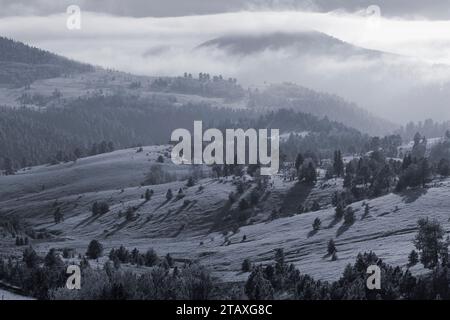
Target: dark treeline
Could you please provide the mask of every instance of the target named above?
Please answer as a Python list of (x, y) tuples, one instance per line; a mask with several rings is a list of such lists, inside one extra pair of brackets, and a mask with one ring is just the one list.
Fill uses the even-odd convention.
[[(227, 108), (213, 108), (206, 104), (189, 104), (178, 106), (174, 97), (165, 97), (157, 95), (145, 100), (130, 95), (120, 95), (106, 96), (98, 93), (91, 96), (77, 99), (68, 103), (65, 108), (48, 108), (42, 112), (25, 108), (13, 109), (0, 107), (0, 142), (1, 158), (10, 160), (12, 169), (50, 162), (49, 158), (61, 161), (74, 159), (73, 155), (78, 148), (82, 155), (96, 154), (88, 151), (95, 145), (104, 141), (113, 143), (115, 149), (119, 149), (143, 144), (147, 145), (168, 143), (173, 129), (184, 128), (192, 130), (194, 120), (203, 120), (204, 129), (209, 127), (222, 128), (277, 128), (282, 132), (288, 131), (310, 131), (315, 133), (299, 142), (293, 143), (293, 151), (287, 152), (293, 155), (298, 148), (329, 154), (337, 147), (347, 151), (353, 146), (359, 152), (368, 141), (368, 137), (341, 124), (324, 119), (320, 120), (311, 115), (282, 110), (263, 116), (254, 111), (234, 110)], [(64, 155), (61, 160), (57, 155)]]
[[(308, 274), (302, 274), (294, 265), (287, 262), (283, 249), (275, 249), (274, 264), (252, 266), (250, 259), (245, 259), (242, 266), (244, 272), (250, 272), (245, 284), (237, 283), (233, 286), (225, 286), (217, 281), (208, 269), (200, 265), (186, 262), (176, 265), (170, 255), (160, 259), (154, 251), (150, 250), (142, 256), (135, 248), (131, 253), (123, 247), (111, 251), (109, 260), (103, 264), (103, 268), (92, 268), (89, 263), (94, 259), (87, 254), (79, 261), (82, 282), (80, 290), (69, 290), (65, 288), (67, 276), (66, 272), (68, 264), (67, 259), (73, 257), (73, 251), (65, 250), (63, 256), (53, 248), (42, 258), (29, 246), (23, 251), (22, 259), (8, 258), (0, 258), (0, 280), (21, 289), (25, 294), (39, 299), (74, 300), (174, 300), (183, 299), (202, 300), (215, 299), (228, 300), (239, 299), (262, 300), (283, 299), (316, 300), (430, 300), (450, 298), (448, 267), (448, 260), (443, 260), (438, 257), (434, 265), (427, 264), (422, 253), (419, 258), (431, 272), (417, 277), (412, 275), (408, 268), (418, 263), (419, 255), (416, 251), (412, 251), (406, 271), (398, 266), (388, 265), (373, 252), (358, 254), (354, 264), (348, 264), (338, 280), (331, 282), (316, 280)], [(381, 284), (380, 289), (369, 290), (366, 284), (368, 266), (377, 266), (381, 272)], [(137, 273), (121, 268), (122, 263), (141, 266), (141, 272)], [(415, 239), (418, 247), (422, 236)], [(334, 264), (337, 258), (329, 261)]]
[(281, 144), (281, 149), (287, 160), (293, 161), (299, 152), (313, 152), (320, 158), (330, 158), (333, 152), (337, 148), (342, 150), (346, 153), (360, 153), (368, 150), (370, 140), (369, 136), (361, 133), (357, 130), (334, 121), (330, 121), (327, 117), (320, 119), (310, 114), (301, 113), (290, 110), (283, 109), (276, 112), (272, 112), (259, 118), (254, 125), (258, 128), (281, 128), (286, 132), (298, 132), (300, 130), (309, 132), (307, 136), (297, 135), (294, 133), (290, 134), (288, 139)]
[(159, 144), (168, 143), (173, 130), (177, 128), (192, 128), (194, 120), (201, 120), (213, 126), (223, 119), (237, 119), (241, 116), (245, 116), (244, 112), (234, 112), (227, 109), (221, 109), (209, 108), (205, 105), (188, 105), (181, 107), (176, 107), (171, 99), (158, 97), (145, 101), (134, 97), (117, 95), (111, 96), (96, 95), (86, 98), (80, 98), (72, 102), (65, 108), (49, 108), (44, 111), (38, 111), (25, 108), (16, 109), (0, 108), (0, 142), (1, 158), (11, 160), (13, 168), (21, 168), (22, 164), (31, 165), (40, 164), (49, 162), (49, 157), (53, 157), (60, 153), (67, 155), (73, 154), (75, 149), (90, 150), (93, 145), (103, 141), (112, 142), (116, 149), (143, 144)]
[[(354, 265), (348, 264), (339, 280), (332, 282), (316, 280), (307, 274), (303, 274), (292, 264), (287, 264), (283, 248), (275, 249), (275, 265), (257, 266), (252, 267), (250, 259), (243, 260), (242, 270), (252, 271), (245, 286), (245, 292), (250, 299), (260, 300), (273, 299), (279, 297), (307, 300), (431, 300), (450, 299), (449, 275), (448, 270), (450, 266), (448, 256), (449, 239), (444, 239), (445, 233), (439, 221), (422, 218), (417, 221), (418, 231), (413, 241), (415, 249), (410, 252), (405, 270), (398, 266), (392, 266), (385, 263), (373, 252), (358, 254)], [(379, 289), (369, 289), (366, 284), (369, 266), (377, 266), (380, 270), (380, 284)], [(339, 259), (337, 255), (338, 250), (335, 241), (331, 238), (327, 246), (327, 257), (331, 263)], [(431, 272), (414, 277), (408, 269), (420, 263)]]
[[(337, 212), (342, 212), (346, 206), (353, 202), (384, 195), (390, 192), (402, 192), (411, 188), (425, 188), (436, 177), (444, 178), (450, 176), (450, 132), (441, 141), (432, 146), (429, 152), (426, 152), (427, 139), (416, 132), (412, 149), (405, 154), (402, 161), (394, 158), (390, 154), (400, 142), (399, 136), (389, 136), (382, 139), (376, 138), (371, 138), (370, 146), (372, 146), (373, 150), (362, 156), (353, 158), (344, 165), (340, 151), (335, 152), (333, 163), (327, 167), (326, 180), (335, 177), (343, 177), (343, 191), (334, 193), (333, 202)], [(296, 157), (303, 159), (302, 153)]]
[(40, 79), (44, 79), (56, 77), (73, 73), (93, 71), (93, 67), (87, 64), (82, 64), (37, 48), (31, 47), (22, 43), (11, 40), (6, 38), (0, 37), (0, 84), (16, 87), (29, 85), (34, 81)]
[[(404, 271), (401, 267), (396, 267), (386, 264), (372, 252), (357, 255), (356, 262), (352, 265), (348, 264), (339, 280), (332, 282), (316, 280), (307, 274), (303, 274), (291, 264), (285, 263), (282, 251), (277, 257), (275, 265), (258, 266), (253, 269), (245, 286), (245, 294), (252, 300), (267, 300), (287, 296), (292, 299), (307, 300), (422, 300), (449, 299), (448, 272), (448, 266), (438, 266), (430, 273), (421, 277), (414, 277), (409, 270)], [(381, 288), (373, 290), (367, 289), (366, 280), (368, 276), (367, 268), (373, 264), (381, 269)]]
[(211, 75), (208, 73), (199, 73), (198, 77), (193, 77), (192, 74), (184, 73), (183, 77), (167, 78), (159, 78), (152, 82), (151, 87), (152, 90), (187, 94), (191, 94), (209, 97), (218, 97), (227, 99), (229, 101), (237, 100), (244, 97), (246, 92), (237, 82), (235, 78), (224, 79), (222, 75)]
[(426, 119), (424, 122), (420, 121), (418, 123), (410, 122), (396, 132), (406, 141), (410, 141), (413, 136), (418, 132), (419, 132), (423, 135), (428, 138), (441, 137), (446, 133), (446, 131), (450, 129), (450, 121), (436, 122), (431, 119)]
[[(75, 300), (160, 300), (177, 299), (206, 300), (211, 298), (216, 282), (205, 267), (195, 264), (188, 263), (172, 267), (170, 265), (170, 254), (161, 259), (150, 249), (142, 258), (146, 266), (151, 259), (151, 266), (139, 275), (130, 271), (124, 271), (120, 266), (120, 262), (116, 256), (104, 264), (103, 268), (91, 267), (89, 262), (101, 255), (101, 250), (96, 252), (96, 257), (92, 257), (94, 239), (89, 246), (88, 250), (79, 262), (81, 273), (82, 285), (80, 290), (67, 290), (65, 286), (67, 278), (66, 272), (69, 262), (65, 259), (73, 257), (73, 250), (65, 250), (62, 254), (53, 248), (43, 257), (38, 255), (31, 246), (24, 249), (22, 259), (17, 259), (10, 257), (6, 259), (0, 258), (0, 280), (17, 287), (27, 295), (40, 299)], [(131, 255), (135, 254), (140, 255), (136, 250), (132, 250)]]
[(292, 109), (296, 111), (312, 114), (320, 118), (326, 117), (357, 129), (363, 132), (373, 135), (385, 134), (392, 131), (396, 126), (389, 122), (371, 115), (369, 112), (359, 108), (354, 104), (346, 101), (338, 96), (326, 93), (319, 92), (290, 83), (270, 85), (266, 90), (251, 90), (249, 97), (249, 106), (258, 109), (264, 108), (275, 109)]

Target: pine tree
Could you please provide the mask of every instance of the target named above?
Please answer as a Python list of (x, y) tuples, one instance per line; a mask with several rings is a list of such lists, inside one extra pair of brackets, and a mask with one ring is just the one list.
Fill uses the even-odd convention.
[(244, 272), (249, 272), (251, 269), (251, 263), (249, 259), (245, 259), (242, 264), (241, 270)]
[(301, 153), (298, 153), (296, 158), (295, 161), (295, 167), (297, 171), (298, 172), (301, 165), (303, 164), (304, 160), (304, 159)]
[(111, 141), (109, 141), (107, 147), (108, 152), (112, 152), (116, 149), (114, 147), (114, 143)]
[(335, 217), (338, 221), (339, 220), (344, 216), (344, 210), (343, 206), (339, 203), (338, 203), (335, 209)]
[(339, 150), (335, 151), (334, 156), (333, 167), (335, 175), (339, 176), (340, 178), (343, 174), (344, 168), (344, 164), (342, 159), (341, 152), (342, 151)]
[(412, 163), (411, 155), (407, 154), (404, 158), (402, 164), (402, 170), (404, 170), (408, 168)]
[(364, 213), (364, 215), (365, 217), (369, 215), (370, 209), (369, 205), (367, 204), (365, 204)]
[(316, 182), (317, 178), (317, 173), (312, 162), (311, 161), (308, 165), (306, 172), (305, 181), (306, 183), (310, 183), (311, 184), (315, 182)]
[(239, 209), (242, 211), (246, 210), (250, 208), (249, 202), (244, 198), (239, 201)]
[(54, 220), (55, 224), (57, 224), (64, 220), (63, 215), (61, 212), (61, 211), (60, 207), (58, 207), (55, 209), (54, 216)]
[(44, 265), (47, 267), (52, 268), (61, 266), (64, 264), (54, 248), (51, 248), (47, 254), (44, 259)]
[(108, 203), (107, 203), (103, 201), (99, 203), (99, 214), (104, 214), (108, 212), (109, 212), (109, 207)]
[(275, 251), (275, 260), (277, 265), (282, 266), (283, 266), (285, 261), (285, 257), (284, 250), (281, 248), (277, 248)]
[(350, 173), (346, 172), (344, 176), (343, 186), (346, 188), (350, 189), (352, 186), (352, 175)]
[(182, 188), (180, 188), (177, 195), (177, 199), (181, 199), (185, 197), (185, 196), (184, 192)]
[(150, 267), (156, 265), (158, 262), (159, 258), (155, 251), (153, 249), (149, 249), (145, 254), (144, 258), (145, 264), (145, 265)]
[(437, 167), (437, 172), (441, 175), (445, 177), (448, 177), (450, 174), (450, 163), (448, 159), (442, 158), (439, 162), (439, 163)]
[(99, 214), (99, 206), (97, 202), (98, 201), (95, 201), (92, 206), (92, 207), (91, 211), (93, 215), (95, 215)]
[(14, 170), (12, 162), (13, 161), (9, 158), (5, 158), (4, 161), (3, 167), (5, 175), (12, 175), (14, 174)]
[(88, 248), (86, 254), (87, 257), (91, 259), (95, 259), (99, 258), (102, 254), (103, 252), (103, 248), (102, 244), (98, 241), (97, 240), (93, 240), (89, 243)]
[(316, 231), (318, 231), (319, 230), (321, 226), (321, 222), (320, 218), (316, 217), (318, 218), (315, 218), (315, 219), (312, 226), (313, 226), (313, 230)]
[(75, 159), (77, 159), (81, 157), (82, 156), (82, 152), (80, 148), (75, 148), (73, 152), (73, 153), (75, 157)]
[(348, 207), (345, 212), (344, 217), (344, 224), (349, 225), (353, 224), (355, 220), (355, 217), (353, 209), (350, 207)]
[(140, 255), (139, 250), (136, 248), (134, 248), (131, 253), (131, 259), (132, 263), (137, 264), (138, 264), (138, 262)]
[(259, 268), (254, 269), (250, 275), (245, 285), (245, 292), (247, 296), (250, 300), (268, 300), (273, 299), (274, 290), (272, 285), (270, 281), (265, 278), (264, 273), (261, 267), (257, 267)]
[(188, 181), (186, 185), (187, 187), (191, 187), (195, 185), (195, 181), (193, 177), (189, 177)]
[(173, 259), (169, 253), (168, 252), (165, 258), (166, 261), (169, 267), (173, 267), (174, 263)]
[(420, 173), (422, 187), (425, 188), (427, 179), (430, 175), (431, 172), (429, 164), (427, 159), (425, 158), (421, 160)]
[(420, 261), (424, 266), (426, 268), (432, 269), (439, 265), (439, 259), (443, 258), (442, 252), (443, 253), (449, 244), (442, 240), (445, 232), (441, 226), (438, 221), (429, 221), (428, 218), (423, 218), (418, 221), (419, 230), (414, 240), (414, 244), (416, 248), (420, 254)]
[(327, 253), (330, 255), (334, 254), (333, 253), (337, 252), (337, 251), (334, 240), (332, 239), (330, 239), (327, 246)]
[(422, 137), (421, 136), (419, 132), (415, 132), (417, 133), (415, 134), (413, 139), (414, 141), (414, 145), (418, 145), (419, 144)]
[(408, 265), (409, 267), (414, 266), (418, 263), (419, 259), (418, 253), (414, 250), (412, 250), (409, 255), (408, 258)]
[(145, 196), (145, 200), (148, 201), (151, 199), (152, 193), (149, 189), (146, 189)]
[(171, 188), (170, 190), (169, 188), (166, 194), (166, 199), (168, 200), (172, 199), (173, 195)]
[(33, 248), (30, 246), (25, 249), (23, 253), (23, 260), (28, 268), (34, 268), (38, 266), (39, 262), (39, 257)]

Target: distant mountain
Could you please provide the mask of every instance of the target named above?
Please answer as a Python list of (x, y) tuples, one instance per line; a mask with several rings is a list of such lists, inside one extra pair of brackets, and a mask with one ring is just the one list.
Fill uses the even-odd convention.
[(323, 55), (336, 55), (344, 57), (355, 55), (362, 55), (370, 57), (377, 57), (384, 53), (382, 52), (360, 48), (320, 32), (314, 31), (305, 31), (293, 33), (283, 33), (279, 32), (264, 34), (227, 35), (210, 40), (199, 45), (198, 48), (210, 48), (212, 47), (224, 50), (231, 54), (238, 55), (249, 55), (267, 50), (275, 50), (290, 49), (302, 54)]
[(287, 108), (321, 117), (326, 117), (332, 120), (337, 121), (366, 133), (374, 135), (383, 135), (392, 131), (398, 127), (397, 125), (384, 119), (374, 116), (365, 110), (358, 107), (355, 103), (350, 103), (338, 96), (319, 92), (290, 83), (270, 85), (264, 90), (252, 93), (249, 100), (249, 106), (253, 108), (261, 108), (274, 109)]
[(77, 62), (71, 60), (37, 48), (32, 47), (16, 41), (2, 37), (0, 37), (0, 86), (13, 87), (18, 87), (27, 85), (38, 79), (45, 79), (57, 77), (64, 75), (83, 72), (92, 71), (94, 68), (90, 65)]
[(207, 54), (220, 64), (226, 61), (226, 68), (237, 70), (234, 75), (243, 83), (252, 84), (292, 82), (317, 91), (335, 94), (349, 101), (355, 102), (359, 107), (402, 124), (411, 121), (419, 121), (427, 118), (446, 120), (450, 119), (450, 112), (448, 108), (448, 100), (450, 96), (450, 81), (446, 75), (450, 74), (450, 67), (446, 65), (437, 65), (417, 59), (392, 53), (367, 49), (345, 42), (323, 33), (314, 31), (302, 31), (304, 32), (253, 34), (227, 34), (202, 43), (196, 47), (196, 51)]
[[(297, 145), (326, 154), (338, 147), (343, 150), (360, 150), (366, 140), (366, 136), (348, 127), (356, 128), (365, 133), (385, 133), (391, 128), (391, 124), (378, 119), (337, 97), (290, 84), (272, 85), (261, 91), (245, 90), (233, 79), (226, 79), (221, 76), (200, 73), (198, 77), (187, 74), (183, 77), (169, 78), (140, 77), (99, 69), (94, 72), (63, 78), (64, 75), (92, 70), (91, 66), (78, 63), (39, 49), (33, 48), (18, 42), (2, 38), (0, 58), (5, 67), (0, 69), (0, 84), (22, 86), (33, 83), (29, 88), (3, 89), (0, 93), (5, 108), (0, 108), (0, 169), (8, 157), (14, 168), (50, 162), (56, 159), (73, 159), (76, 148), (87, 153), (92, 144), (110, 140), (118, 149), (140, 144), (166, 144), (172, 131), (177, 128), (190, 128), (194, 120), (203, 120), (206, 126), (224, 128), (260, 127), (265, 129), (274, 123), (285, 134), (307, 131), (317, 133), (318, 137), (311, 135)], [(255, 124), (252, 120), (281, 109), (285, 111), (272, 113), (267, 123)], [(12, 103), (25, 108), (10, 108), (6, 98), (14, 97)], [(337, 121), (346, 125), (337, 124), (332, 121)], [(33, 81), (52, 77), (48, 80)], [(340, 136), (339, 141), (333, 139)]]
[[(370, 60), (379, 60), (387, 56), (396, 57), (394, 55), (355, 46), (317, 31), (305, 31), (292, 33), (282, 33), (227, 35), (210, 40), (199, 45), (196, 49), (209, 49), (213, 48), (221, 50), (230, 55), (241, 57), (248, 57), (255, 56), (266, 51), (287, 51), (293, 59), (299, 59), (303, 56), (314, 57), (331, 57), (335, 59), (344, 61), (353, 57), (358, 57)], [(348, 102), (344, 99), (336, 95), (323, 93), (289, 83), (272, 85), (266, 89), (251, 96), (249, 105), (258, 108), (267, 108), (271, 109), (288, 108), (322, 117), (326, 116), (330, 119), (340, 122), (364, 132), (375, 135), (381, 135), (391, 132), (399, 127), (395, 124), (375, 116), (353, 103)], [(297, 60), (286, 61), (286, 67), (290, 64), (296, 64)], [(274, 59), (274, 63), (280, 62)]]
[(302, 140), (305, 150), (318, 151), (325, 155), (337, 148), (344, 150), (361, 150), (367, 141), (367, 137), (356, 130), (326, 119), (320, 119), (310, 114), (301, 113), (290, 110), (281, 110), (265, 113), (242, 109), (217, 108), (201, 103), (189, 102), (181, 105), (170, 96), (150, 99), (139, 98), (131, 95), (95, 95), (88, 97), (82, 97), (65, 104), (64, 108), (50, 107), (38, 111), (30, 108), (0, 108), (0, 169), (2, 168), (2, 158), (10, 158), (14, 168), (22, 168), (26, 166), (52, 162), (57, 158), (64, 159), (74, 159), (75, 149), (85, 150), (84, 154), (89, 153), (90, 145), (104, 141), (111, 141), (117, 149), (137, 145), (150, 145), (167, 143), (173, 130), (180, 128), (192, 129), (194, 120), (202, 120), (205, 128), (211, 127), (223, 129), (230, 128), (277, 128), (283, 133), (307, 131), (319, 135)]

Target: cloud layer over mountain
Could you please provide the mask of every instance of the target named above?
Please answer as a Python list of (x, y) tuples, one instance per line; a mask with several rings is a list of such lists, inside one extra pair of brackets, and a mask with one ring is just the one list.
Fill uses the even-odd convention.
[[(7, 17), (0, 19), (2, 34), (58, 53), (75, 59), (103, 66), (145, 75), (179, 75), (186, 71), (195, 74), (199, 72), (220, 73), (227, 77), (236, 77), (246, 84), (262, 85), (266, 82), (292, 81), (311, 88), (338, 94), (379, 115), (401, 122), (412, 119), (417, 120), (427, 117), (450, 119), (447, 103), (449, 97), (450, 63), (450, 21), (409, 20), (379, 17), (376, 11), (371, 8), (353, 13), (320, 13), (296, 11), (247, 11), (223, 14), (162, 18), (143, 18), (121, 17), (82, 11), (82, 29), (70, 31), (66, 27), (67, 15), (37, 16)], [(363, 53), (350, 55), (318, 53), (310, 48), (294, 48), (288, 45), (254, 52), (250, 55), (235, 55), (222, 48), (196, 48), (204, 42), (226, 36), (270, 35), (276, 33), (295, 34), (314, 30), (346, 42), (350, 45), (389, 53), (376, 57)], [(320, 46), (323, 39), (317, 39), (316, 45)]]

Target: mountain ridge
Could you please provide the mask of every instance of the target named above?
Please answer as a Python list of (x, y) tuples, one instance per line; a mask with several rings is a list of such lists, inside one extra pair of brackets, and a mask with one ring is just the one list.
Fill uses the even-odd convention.
[(17, 41), (0, 36), (0, 86), (13, 86), (13, 87), (29, 85), (36, 80), (41, 79), (46, 79), (75, 73), (79, 73), (93, 71), (94, 67), (88, 64), (78, 62), (52, 53), (48, 51), (33, 47)]
[(338, 54), (339, 56), (346, 57), (353, 55), (367, 55), (373, 57), (382, 55), (387, 53), (380, 51), (362, 48), (351, 44), (321, 32), (312, 30), (297, 32), (275, 32), (259, 34), (254, 34), (224, 35), (204, 42), (195, 48), (199, 49), (202, 48), (215, 47), (219, 49), (223, 49), (233, 54), (242, 55), (248, 55), (266, 50), (296, 49), (299, 54)]

